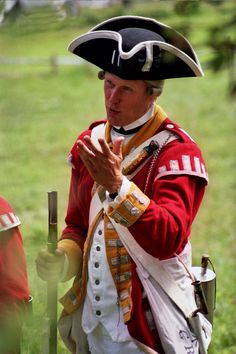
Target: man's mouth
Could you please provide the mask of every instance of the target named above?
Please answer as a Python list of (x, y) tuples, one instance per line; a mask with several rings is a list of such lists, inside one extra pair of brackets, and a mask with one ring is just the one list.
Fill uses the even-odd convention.
[(120, 113), (120, 111), (111, 107), (108, 107), (108, 114), (111, 115), (116, 115)]

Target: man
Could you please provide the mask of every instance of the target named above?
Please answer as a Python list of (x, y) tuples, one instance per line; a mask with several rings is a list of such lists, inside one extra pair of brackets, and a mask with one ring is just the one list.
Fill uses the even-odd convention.
[(28, 305), (29, 297), (28, 281), (27, 276), (26, 261), (21, 233), (19, 229), (20, 221), (19, 219), (10, 205), (4, 198), (0, 196), (0, 354), (20, 354), (20, 349), (21, 329)]
[[(67, 225), (58, 244), (57, 255), (53, 256), (44, 251), (40, 252), (36, 263), (40, 277), (46, 280), (59, 273), (63, 282), (76, 275), (75, 284), (62, 300), (64, 307), (61, 332), (68, 347), (74, 353), (167, 353), (198, 353), (197, 339), (189, 329), (183, 330), (179, 328), (175, 339), (163, 330), (166, 324), (161, 315), (162, 304), (151, 305), (151, 297), (143, 283), (144, 278), (140, 272), (141, 264), (137, 259), (143, 251), (150, 263), (160, 260), (169, 267), (173, 276), (182, 283), (182, 288), (190, 288), (182, 263), (190, 264), (190, 247), (188, 241), (192, 223), (200, 206), (208, 179), (204, 162), (200, 150), (192, 139), (176, 124), (172, 122), (155, 102), (162, 91), (165, 79), (181, 77), (202, 76), (203, 72), (195, 53), (185, 38), (169, 27), (152, 19), (133, 16), (122, 16), (105, 21), (87, 33), (75, 39), (69, 46), (70, 51), (101, 68), (98, 77), (104, 81), (106, 120), (96, 122), (80, 135), (72, 148), (69, 159), (72, 167), (71, 185), (66, 220)], [(136, 251), (129, 244), (133, 240)], [(175, 327), (175, 323), (169, 323), (169, 327)]]

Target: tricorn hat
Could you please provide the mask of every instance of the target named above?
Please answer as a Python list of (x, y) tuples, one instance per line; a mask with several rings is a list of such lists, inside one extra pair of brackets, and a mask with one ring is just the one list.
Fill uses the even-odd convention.
[(198, 59), (193, 49), (190, 44), (183, 35), (166, 25), (153, 19), (139, 16), (120, 16), (105, 21), (96, 26), (86, 33), (74, 39), (68, 47), (69, 51), (104, 70), (128, 80), (161, 80), (173, 78), (186, 77), (203, 76), (203, 72)]

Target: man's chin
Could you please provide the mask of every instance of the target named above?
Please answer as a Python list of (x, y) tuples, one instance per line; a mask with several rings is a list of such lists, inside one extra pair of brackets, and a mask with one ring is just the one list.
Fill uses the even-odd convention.
[(119, 121), (120, 120), (114, 117), (109, 115), (108, 117), (107, 115), (107, 119), (110, 124), (110, 125), (115, 126), (120, 126), (121, 125)]

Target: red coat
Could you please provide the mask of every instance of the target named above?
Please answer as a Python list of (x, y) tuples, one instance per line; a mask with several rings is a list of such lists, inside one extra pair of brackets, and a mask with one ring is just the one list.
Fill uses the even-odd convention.
[[(190, 235), (192, 223), (200, 206), (208, 179), (204, 162), (200, 151), (195, 143), (183, 130), (167, 118), (161, 125), (156, 133), (166, 129), (177, 135), (177, 139), (164, 146), (154, 164), (146, 190), (146, 195), (152, 200), (142, 216), (128, 229), (143, 249), (155, 257), (162, 259), (170, 258), (176, 253), (180, 253), (184, 248)], [(72, 174), (68, 208), (66, 219), (67, 226), (63, 232), (62, 238), (70, 238), (82, 247), (88, 231), (89, 208), (91, 199), (91, 190), (93, 182), (78, 155), (75, 143), (71, 151)], [(133, 264), (132, 277), (132, 293), (133, 307), (131, 320), (127, 323), (130, 334), (138, 340), (161, 353), (161, 349), (157, 334), (150, 331), (144, 313), (146, 305), (142, 298), (142, 287)], [(147, 162), (135, 176), (132, 181), (143, 191), (145, 187), (146, 179), (151, 162)], [(91, 135), (92, 126), (80, 136), (80, 140), (85, 135)]]
[(27, 278), (26, 261), (21, 234), (18, 225), (19, 227), (20, 222), (14, 211), (8, 202), (0, 196), (0, 314), (3, 307), (7, 304), (15, 306), (22, 301), (28, 301), (29, 297), (28, 280)]

